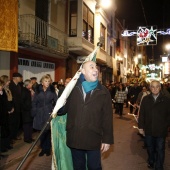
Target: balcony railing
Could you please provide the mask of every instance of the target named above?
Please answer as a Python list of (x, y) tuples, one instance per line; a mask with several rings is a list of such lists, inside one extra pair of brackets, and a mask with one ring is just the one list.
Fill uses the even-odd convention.
[(24, 46), (29, 46), (40, 49), (44, 50), (47, 52), (55, 54), (68, 55), (67, 40), (67, 35), (63, 32), (59, 30), (53, 26), (42, 20), (33, 15), (29, 14), (24, 14), (26, 15), (20, 15), (19, 18), (19, 45)]

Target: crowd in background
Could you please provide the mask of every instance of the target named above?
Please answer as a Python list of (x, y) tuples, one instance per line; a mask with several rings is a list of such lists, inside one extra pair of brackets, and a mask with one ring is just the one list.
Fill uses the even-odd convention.
[[(2, 75), (0, 78), (0, 132), (1, 136), (0, 145), (0, 152), (6, 152), (10, 149), (13, 149), (13, 144), (18, 140), (22, 140), (22, 137), (25, 143), (31, 143), (35, 140), (32, 137), (32, 133), (35, 131), (40, 131), (48, 119), (50, 114), (55, 106), (58, 96), (63, 90), (65, 86), (70, 80), (71, 78), (65, 79), (67, 80), (64, 85), (60, 82), (53, 82), (49, 74), (45, 75), (41, 78), (40, 82), (37, 82), (37, 77), (32, 77), (23, 81), (23, 76), (19, 73), (13, 73), (11, 81), (7, 75)], [(39, 156), (43, 156), (45, 154), (50, 156), (51, 144), (51, 136), (50, 129), (48, 126), (42, 135), (41, 134), (40, 141), (40, 145), (42, 150)]]
[[(113, 103), (115, 109), (115, 113), (119, 114), (120, 116), (122, 118), (123, 108), (124, 103), (126, 108), (130, 107), (129, 108), (129, 113), (132, 114), (138, 115), (138, 113), (140, 105), (142, 99), (145, 95), (150, 94), (150, 87), (149, 89), (150, 83), (148, 82), (142, 81), (144, 82), (138, 83), (139, 82), (131, 83), (112, 82), (111, 82), (105, 85), (109, 91), (110, 92)], [(162, 86), (161, 90), (161, 94), (162, 93), (168, 97), (170, 97), (170, 83), (165, 83), (160, 85)]]

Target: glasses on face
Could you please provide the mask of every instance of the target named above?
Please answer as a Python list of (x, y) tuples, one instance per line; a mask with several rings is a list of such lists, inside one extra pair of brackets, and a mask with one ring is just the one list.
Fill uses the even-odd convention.
[(144, 90), (146, 90), (146, 88), (141, 89)]

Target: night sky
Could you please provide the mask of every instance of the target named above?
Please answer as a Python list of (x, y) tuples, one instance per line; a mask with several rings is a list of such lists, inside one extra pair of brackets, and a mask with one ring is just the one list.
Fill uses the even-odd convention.
[[(135, 30), (140, 26), (147, 26), (156, 25), (158, 30), (159, 29), (165, 29), (170, 28), (170, 0), (116, 0), (117, 7), (116, 16), (119, 20), (121, 20), (125, 19), (125, 25), (126, 29), (131, 30)], [(148, 46), (147, 49), (148, 58), (154, 58), (156, 62), (161, 59), (160, 58), (160, 54), (161, 56), (165, 51), (165, 44), (169, 42), (170, 44), (170, 35), (159, 35), (157, 41), (157, 45), (154, 45), (152, 51), (152, 46)]]

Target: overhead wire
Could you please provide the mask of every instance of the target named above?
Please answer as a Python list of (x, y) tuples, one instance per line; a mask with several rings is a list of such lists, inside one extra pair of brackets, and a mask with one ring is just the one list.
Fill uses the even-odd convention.
[(148, 25), (147, 19), (145, 14), (145, 10), (143, 5), (142, 0), (139, 0), (141, 4), (143, 14), (145, 21), (146, 25)]

